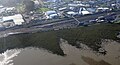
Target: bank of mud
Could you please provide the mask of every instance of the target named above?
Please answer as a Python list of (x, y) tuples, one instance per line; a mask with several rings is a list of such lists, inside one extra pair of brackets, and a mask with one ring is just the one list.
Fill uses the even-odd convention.
[(111, 40), (107, 40), (103, 42), (102, 43), (102, 48), (106, 50), (107, 51), (106, 55), (100, 54), (93, 51), (92, 49), (85, 45), (81, 43), (81, 48), (79, 49), (74, 46), (70, 45), (66, 40), (61, 39), (60, 47), (63, 51), (65, 55), (66, 54), (65, 56), (61, 56), (56, 54), (54, 54), (51, 52), (42, 48), (41, 49), (39, 48), (31, 47), (23, 49), (15, 49), (9, 50), (5, 52), (2, 54), (0, 54), (0, 62), (4, 64), (2, 65), (9, 65), (7, 64), (18, 65), (118, 65), (120, 64), (119, 60), (120, 62), (120, 44), (118, 42)]

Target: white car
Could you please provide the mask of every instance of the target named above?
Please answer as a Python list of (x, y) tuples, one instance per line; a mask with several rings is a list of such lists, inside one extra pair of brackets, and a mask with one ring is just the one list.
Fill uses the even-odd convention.
[(67, 13), (68, 15), (72, 15), (73, 16), (77, 14), (78, 13), (76, 13), (72, 11), (68, 11)]
[(101, 23), (106, 22), (106, 20), (104, 16), (101, 16), (96, 19), (97, 23)]

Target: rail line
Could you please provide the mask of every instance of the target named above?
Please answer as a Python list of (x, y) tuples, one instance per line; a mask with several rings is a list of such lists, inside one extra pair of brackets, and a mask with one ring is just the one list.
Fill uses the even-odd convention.
[[(87, 15), (83, 16), (75, 17), (75, 19), (71, 17), (72, 18), (69, 18), (57, 19), (53, 21), (54, 20), (49, 20), (45, 22), (44, 20), (40, 20), (39, 22), (36, 22), (32, 24), (26, 24), (16, 27), (18, 26), (11, 28), (9, 28), (3, 31), (0, 31), (0, 35), (2, 35), (16, 32), (25, 33), (27, 33), (36, 31), (45, 30), (53, 30), (55, 27), (52, 26), (58, 26), (58, 28), (62, 26), (63, 25), (64, 25), (63, 28), (71, 23), (71, 24), (74, 23), (76, 23), (74, 25), (78, 24), (78, 21), (81, 22), (88, 20), (92, 20), (98, 18), (100, 16), (109, 16), (107, 15), (111, 13), (120, 14), (120, 11), (117, 12), (111, 12), (105, 13), (107, 12), (101, 13), (99, 13), (91, 15)], [(49, 29), (49, 26), (51, 26), (51, 28)], [(76, 19), (79, 21), (74, 20)]]

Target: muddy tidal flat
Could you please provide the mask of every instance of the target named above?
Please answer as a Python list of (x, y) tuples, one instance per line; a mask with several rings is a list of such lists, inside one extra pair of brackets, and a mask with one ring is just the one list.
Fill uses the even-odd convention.
[(120, 65), (120, 43), (119, 43), (115, 41), (109, 40), (102, 42), (102, 49), (105, 49), (107, 51), (106, 55), (101, 54), (97, 53), (92, 50), (87, 46), (83, 44), (81, 44), (81, 48), (79, 49), (74, 46), (71, 45), (66, 41), (61, 40), (60, 47), (63, 51), (65, 55), (66, 54), (65, 56), (61, 56), (56, 54), (54, 54), (51, 52), (45, 49), (41, 48), (41, 49), (33, 47), (31, 47), (23, 49), (16, 49), (8, 50), (5, 52), (1, 54), (0, 55), (0, 65)]

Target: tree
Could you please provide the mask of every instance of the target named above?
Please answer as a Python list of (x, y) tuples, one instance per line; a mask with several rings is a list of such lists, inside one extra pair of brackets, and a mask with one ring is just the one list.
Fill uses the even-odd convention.
[(25, 6), (25, 11), (28, 12), (33, 11), (35, 7), (34, 4), (34, 2), (30, 0), (24, 0), (23, 3)]

